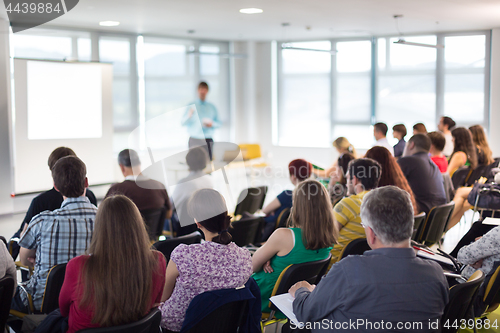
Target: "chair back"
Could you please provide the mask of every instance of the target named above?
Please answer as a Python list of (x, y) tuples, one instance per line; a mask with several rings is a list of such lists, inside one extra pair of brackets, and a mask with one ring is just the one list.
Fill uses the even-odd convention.
[(282, 228), (287, 226), (288, 217), (289, 218), (291, 213), (291, 209), (287, 207), (288, 208), (283, 209), (279, 215), (276, 222), (276, 228)]
[(239, 203), (237, 205), (234, 212), (234, 215), (241, 215), (246, 212), (250, 214), (253, 214), (263, 207), (268, 188), (267, 186), (262, 186), (258, 187), (252, 187), (245, 190), (240, 193), (238, 200)]
[[(463, 319), (467, 319), (470, 313), (471, 308), (479, 290), (479, 288), (485, 277), (483, 272), (478, 270), (471, 277), (468, 281), (454, 286), (450, 288), (449, 301), (445, 309), (441, 319), (441, 325), (448, 323), (459, 322)], [(454, 328), (452, 324), (446, 327), (442, 326), (442, 332), (450, 333), (454, 333), (458, 331), (459, 326)]]
[(47, 314), (58, 308), (59, 308), (59, 295), (64, 281), (66, 268), (67, 263), (53, 266), (49, 271), (46, 282), (45, 289), (42, 301), (41, 309), (41, 313)]
[(472, 169), (468, 166), (463, 166), (455, 171), (452, 176), (451, 178), (453, 186), (456, 189), (465, 186), (472, 172)]
[(350, 255), (361, 255), (366, 251), (372, 250), (371, 249), (368, 244), (366, 238), (358, 238), (350, 241), (343, 249), (339, 257), (339, 261), (344, 258)]
[(202, 239), (202, 234), (198, 231), (193, 232), (193, 233), (175, 238), (157, 242), (152, 246), (164, 255), (167, 263), (167, 265), (170, 258), (172, 252), (178, 245), (183, 244), (191, 245), (192, 244), (200, 243)]
[(422, 230), (418, 238), (417, 242), (424, 243), (427, 245), (432, 245), (440, 241), (447, 226), (448, 222), (452, 215), (455, 204), (453, 201), (449, 203), (431, 208), (422, 228)]
[(113, 327), (97, 328), (86, 329), (78, 331), (77, 333), (160, 333), (161, 331), (160, 325), (161, 319), (161, 311), (157, 308), (153, 308), (147, 316), (140, 320), (136, 322), (124, 325), (117, 326)]
[(186, 331), (182, 331), (182, 333), (229, 333), (238, 332), (240, 328), (244, 323), (246, 319), (246, 315), (248, 312), (248, 300), (239, 300), (241, 301), (229, 302), (219, 307), (199, 321), (194, 327)]
[(243, 218), (237, 221), (233, 221), (231, 224), (232, 227), (229, 231), (232, 236), (233, 242), (240, 247), (248, 245), (252, 243), (257, 239), (260, 238), (260, 234), (263, 223), (263, 217), (253, 217)]
[(493, 274), (490, 279), (486, 287), (483, 299), (483, 302), (486, 307), (486, 311), (490, 311), (495, 308), (500, 304), (500, 266), (498, 266)]
[[(331, 258), (331, 254), (325, 259), (304, 263), (288, 265), (280, 274), (272, 292), (271, 296), (287, 293), (291, 286), (300, 281), (306, 281), (311, 284), (315, 284), (319, 283), (329, 264)], [(273, 303), (269, 301), (269, 306), (271, 310), (277, 310)]]
[(14, 291), (14, 279), (9, 276), (5, 276), (0, 279), (0, 332), (4, 332), (6, 323), (9, 316), (10, 306), (11, 308), (11, 302)]
[(164, 226), (166, 211), (166, 207), (154, 209), (149, 209), (140, 211), (145, 223), (146, 227), (150, 240), (156, 240), (158, 236), (162, 235), (162, 231)]
[(422, 227), (423, 227), (423, 222), (425, 221), (426, 217), (426, 216), (425, 212), (423, 212), (415, 216), (414, 217), (414, 225), (413, 229), (412, 238), (411, 239), (416, 241), (417, 237), (420, 235)]
[(259, 144), (239, 144), (239, 147), (242, 153), (243, 160), (249, 160), (262, 157), (261, 150), (261, 148)]
[(452, 180), (448, 172), (444, 172), (446, 173), (442, 173), (444, 189), (445, 189), (446, 198), (446, 202), (449, 202), (453, 200), (455, 193), (455, 188), (454, 188)]

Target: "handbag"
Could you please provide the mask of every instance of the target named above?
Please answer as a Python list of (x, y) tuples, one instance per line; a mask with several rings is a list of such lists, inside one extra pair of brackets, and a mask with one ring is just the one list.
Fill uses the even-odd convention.
[(500, 210), (500, 185), (495, 183), (491, 183), (487, 184), (476, 183), (469, 194), (467, 199), (470, 204), (476, 209), (478, 208), (496, 210)]

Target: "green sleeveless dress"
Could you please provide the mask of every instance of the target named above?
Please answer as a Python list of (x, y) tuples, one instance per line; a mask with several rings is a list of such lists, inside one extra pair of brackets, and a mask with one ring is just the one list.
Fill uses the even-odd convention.
[[(284, 269), (291, 264), (295, 264), (326, 259), (328, 256), (332, 247), (323, 248), (318, 250), (307, 250), (302, 240), (302, 232), (300, 228), (289, 228), (293, 231), (294, 237), (294, 247), (286, 256), (274, 256), (271, 260), (271, 266), (274, 270), (273, 273), (266, 273), (262, 270), (252, 275), (252, 276), (260, 287), (261, 295), (261, 311), (269, 313), (271, 311), (268, 306), (270, 297), (275, 284), (279, 276)], [(276, 317), (279, 318), (285, 318), (285, 316), (277, 312)]]

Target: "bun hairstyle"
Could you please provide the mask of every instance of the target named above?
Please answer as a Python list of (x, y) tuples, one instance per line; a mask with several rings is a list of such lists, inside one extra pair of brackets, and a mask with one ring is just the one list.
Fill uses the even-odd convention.
[(213, 242), (225, 245), (229, 244), (232, 240), (232, 236), (229, 232), (231, 217), (228, 215), (226, 203), (224, 198), (218, 191), (211, 189), (201, 189), (193, 193), (188, 202), (187, 206), (188, 210), (188, 214), (204, 227), (204, 228), (213, 233), (219, 234), (211, 240)]
[(299, 181), (303, 181), (307, 179), (311, 176), (312, 172), (312, 164), (309, 162), (303, 159), (296, 159), (290, 162), (288, 167), (290, 175), (292, 175), (296, 177)]

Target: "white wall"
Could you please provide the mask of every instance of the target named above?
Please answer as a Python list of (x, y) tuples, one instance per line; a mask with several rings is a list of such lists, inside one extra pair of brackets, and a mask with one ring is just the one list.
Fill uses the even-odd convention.
[(490, 94), (490, 144), (493, 151), (493, 156), (496, 157), (500, 156), (500, 28), (492, 29), (491, 42), (491, 53)]

